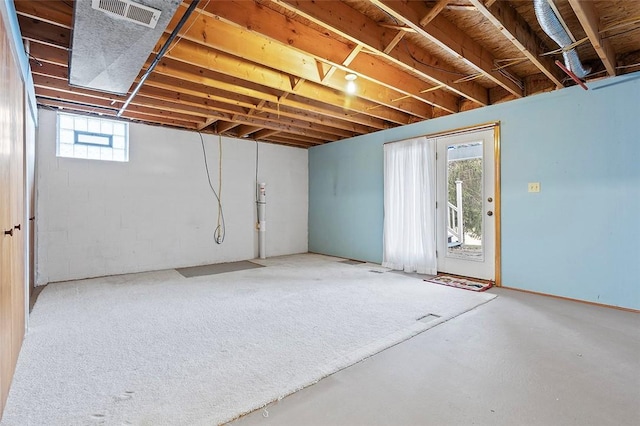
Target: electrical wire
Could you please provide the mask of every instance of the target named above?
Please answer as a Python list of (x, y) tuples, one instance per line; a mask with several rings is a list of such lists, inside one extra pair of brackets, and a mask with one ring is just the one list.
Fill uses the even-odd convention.
[(188, 28), (184, 31), (182, 35), (179, 35), (176, 39), (175, 43), (165, 52), (165, 55), (169, 53), (172, 49), (176, 47), (176, 46), (186, 35), (198, 19), (198, 18), (204, 11), (208, 5), (210, 1), (211, 0), (207, 0), (207, 2), (199, 11)]
[(632, 68), (640, 66), (640, 62), (632, 64), (629, 65), (617, 66), (616, 69), (625, 69)]
[(426, 63), (422, 61), (416, 57), (414, 55), (410, 50), (407, 44), (407, 41), (403, 38), (400, 43), (402, 44), (409, 55), (413, 60), (428, 68), (443, 72), (450, 74), (466, 77), (468, 74), (450, 70), (443, 68), (434, 66)]
[(29, 58), (33, 60), (39, 67), (42, 67), (43, 65), (43, 63), (30, 53), (27, 52)]
[[(407, 52), (412, 59), (417, 62), (428, 68), (447, 73), (460, 76), (467, 77), (467, 74), (456, 71), (449, 70), (444, 68), (434, 66), (426, 63), (422, 61), (415, 57), (408, 47), (407, 41), (403, 38), (400, 42), (404, 47)], [(397, 26), (401, 25), (399, 21), (391, 14), (382, 8), (377, 6), (379, 10), (386, 14), (389, 18), (393, 20)]]
[(219, 245), (223, 243), (226, 235), (226, 226), (224, 216), (223, 207), (221, 202), (222, 178), (222, 140), (219, 134), (219, 185), (217, 193), (211, 181), (206, 152), (203, 136), (201, 132), (198, 133), (200, 137), (203, 154), (204, 163), (207, 176), (207, 180), (210, 188), (213, 193), (218, 204), (218, 208), (217, 225), (214, 231), (214, 241)]
[(606, 36), (607, 37), (602, 37), (602, 40), (604, 40), (622, 35), (630, 32), (635, 31), (640, 29), (640, 26), (639, 26), (621, 32)]

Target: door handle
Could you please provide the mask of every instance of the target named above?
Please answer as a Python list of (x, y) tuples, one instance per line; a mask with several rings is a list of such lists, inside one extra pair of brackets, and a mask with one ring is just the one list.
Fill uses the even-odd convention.
[(13, 236), (13, 228), (12, 228), (8, 230), (6, 230), (4, 231), (4, 235), (8, 235)]
[(488, 216), (492, 216), (493, 214), (493, 212), (492, 211), (488, 211), (487, 214)]
[(19, 225), (15, 225), (14, 228), (14, 229), (21, 230), (21, 224), (17, 224)]

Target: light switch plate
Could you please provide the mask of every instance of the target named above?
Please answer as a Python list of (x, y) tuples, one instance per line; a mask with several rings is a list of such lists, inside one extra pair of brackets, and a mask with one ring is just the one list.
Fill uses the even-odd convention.
[(541, 189), (540, 184), (539, 182), (529, 182), (528, 185), (528, 192), (532, 193), (536, 193), (540, 192)]

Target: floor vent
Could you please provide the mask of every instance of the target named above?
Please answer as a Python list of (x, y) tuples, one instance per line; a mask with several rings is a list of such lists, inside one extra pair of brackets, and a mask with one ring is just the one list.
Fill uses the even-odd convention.
[(161, 11), (129, 0), (92, 0), (92, 5), (93, 9), (99, 10), (111, 15), (138, 24), (146, 26), (154, 29), (160, 17)]
[(369, 270), (369, 272), (381, 274), (385, 273), (385, 271), (380, 270), (376, 270), (373, 269)]

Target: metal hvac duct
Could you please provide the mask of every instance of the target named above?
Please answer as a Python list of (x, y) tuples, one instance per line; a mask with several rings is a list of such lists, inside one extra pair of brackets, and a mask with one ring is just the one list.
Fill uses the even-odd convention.
[[(548, 36), (556, 42), (561, 48), (565, 48), (573, 43), (572, 39), (566, 31), (547, 0), (534, 0), (534, 8), (536, 16), (542, 28)], [(590, 67), (585, 68), (582, 64), (575, 48), (563, 52), (564, 62), (567, 68), (577, 76), (583, 78), (590, 73), (591, 69)]]
[(69, 64), (69, 85), (118, 94), (126, 94), (180, 5), (181, 0), (81, 0), (74, 2), (74, 17)]

